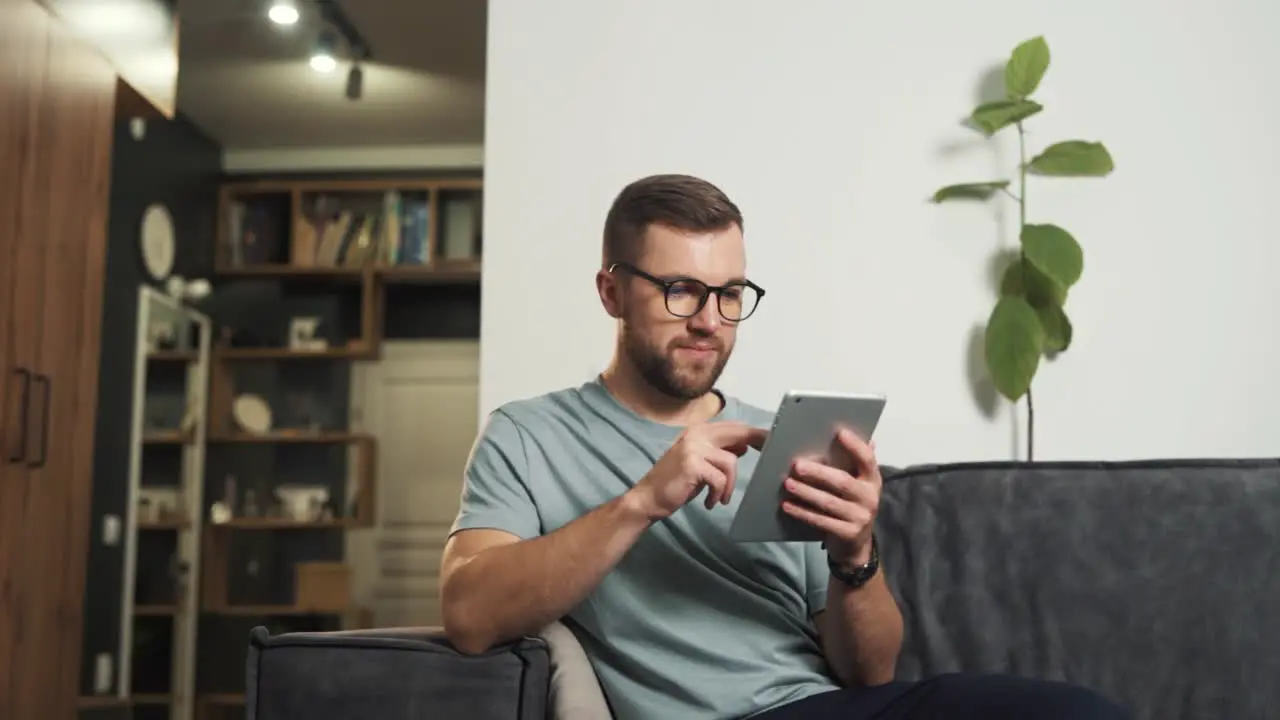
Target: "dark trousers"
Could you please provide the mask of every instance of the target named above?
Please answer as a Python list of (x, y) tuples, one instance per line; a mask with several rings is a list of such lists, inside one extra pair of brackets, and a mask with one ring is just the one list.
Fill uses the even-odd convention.
[(753, 720), (1129, 720), (1131, 715), (1113, 702), (1094, 692), (1074, 685), (1002, 675), (944, 674), (917, 682), (899, 681), (876, 687), (842, 689), (799, 700), (757, 716)]

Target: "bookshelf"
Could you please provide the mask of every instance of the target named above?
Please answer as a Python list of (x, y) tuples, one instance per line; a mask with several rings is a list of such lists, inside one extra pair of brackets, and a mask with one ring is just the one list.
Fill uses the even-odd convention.
[(371, 268), (379, 277), (431, 280), (454, 274), (460, 282), (478, 279), (478, 259), (482, 253), (482, 185), (479, 179), (410, 180), (389, 179), (385, 180), (283, 181), (250, 181), (226, 184), (221, 188), (219, 202), (218, 248), (215, 264), (218, 275), (312, 276), (325, 280), (358, 280)]
[[(372, 618), (352, 597), (350, 568), (343, 565), (343, 537), (376, 525), (378, 437), (356, 431), (348, 406), (352, 363), (377, 362), (388, 331), (388, 311), (412, 301), (429, 310), (464, 295), (477, 316), (482, 246), (482, 182), (476, 178), (236, 179), (220, 187), (211, 313), (216, 330), (209, 371), (206, 515), (200, 537), (201, 666), (193, 713), (202, 720), (243, 717), (243, 651), (249, 627), (266, 624), (273, 632), (368, 627)], [(415, 306), (409, 316), (431, 316)]]

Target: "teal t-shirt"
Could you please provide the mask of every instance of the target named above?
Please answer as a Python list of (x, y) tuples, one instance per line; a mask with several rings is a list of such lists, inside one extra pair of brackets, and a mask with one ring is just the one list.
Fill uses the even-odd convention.
[[(617, 720), (664, 720), (738, 718), (837, 687), (829, 675), (811, 616), (825, 606), (828, 576), (824, 552), (817, 543), (734, 543), (729, 528), (759, 454), (752, 449), (741, 460), (732, 502), (707, 511), (700, 496), (670, 517), (652, 526), (597, 588), (565, 618), (583, 644)], [(597, 379), (581, 386), (507, 404), (492, 413), (472, 451), (455, 529), (496, 528), (526, 539), (550, 533), (635, 486), (672, 444), (682, 429), (647, 420), (620, 404)], [(736, 420), (768, 429), (773, 414), (727, 396), (717, 420)]]

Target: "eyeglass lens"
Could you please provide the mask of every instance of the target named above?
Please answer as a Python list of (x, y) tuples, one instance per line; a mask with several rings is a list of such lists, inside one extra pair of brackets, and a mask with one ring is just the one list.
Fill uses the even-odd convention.
[[(668, 288), (666, 296), (667, 308), (672, 314), (682, 317), (691, 317), (701, 310), (710, 290), (706, 285), (694, 280), (676, 282)], [(740, 320), (750, 315), (754, 310), (759, 299), (759, 293), (749, 285), (735, 284), (727, 286), (717, 294), (720, 314), (727, 320), (734, 321)]]

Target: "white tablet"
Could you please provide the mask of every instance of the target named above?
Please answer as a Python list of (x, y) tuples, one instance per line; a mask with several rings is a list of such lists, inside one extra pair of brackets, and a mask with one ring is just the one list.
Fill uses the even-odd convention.
[(843, 426), (853, 430), (862, 438), (870, 440), (886, 404), (886, 398), (878, 395), (792, 391), (782, 399), (771, 429), (730, 529), (730, 537), (739, 542), (771, 541), (814, 542), (823, 539), (822, 532), (786, 514), (780, 506), (786, 494), (783, 484), (795, 460), (802, 457), (812, 458), (851, 470), (848, 454), (839, 443), (836, 435)]

